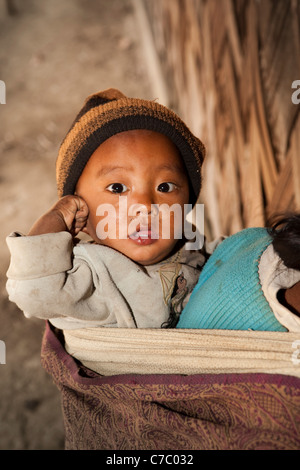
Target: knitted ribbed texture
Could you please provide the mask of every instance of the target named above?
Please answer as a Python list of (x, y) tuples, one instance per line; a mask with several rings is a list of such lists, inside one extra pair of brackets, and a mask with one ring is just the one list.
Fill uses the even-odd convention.
[(116, 134), (125, 131), (141, 129), (152, 130), (166, 135), (177, 147), (185, 164), (191, 187), (191, 203), (195, 203), (199, 194), (201, 186), (201, 168), (205, 154), (205, 148), (201, 141), (195, 137), (184, 123), (174, 112), (157, 102), (127, 97), (117, 90), (111, 89), (90, 96), (86, 101), (84, 106), (75, 119), (60, 148), (57, 160), (56, 169), (58, 192), (60, 197), (69, 194), (73, 194), (78, 180), (91, 155), (104, 141)]
[(258, 270), (260, 257), (272, 240), (266, 229), (262, 228), (250, 228), (242, 231), (226, 239), (218, 246), (205, 265), (202, 271), (198, 282), (187, 305), (181, 315), (177, 328), (224, 329), (239, 330), (288, 331), (276, 319), (263, 293), (260, 282)]

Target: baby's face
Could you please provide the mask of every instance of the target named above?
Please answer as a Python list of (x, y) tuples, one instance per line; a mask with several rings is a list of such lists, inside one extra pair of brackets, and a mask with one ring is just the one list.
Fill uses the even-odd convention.
[[(171, 253), (178, 241), (178, 231), (181, 231), (184, 215), (184, 205), (189, 203), (189, 189), (188, 180), (184, 166), (178, 151), (174, 145), (166, 136), (152, 131), (136, 130), (120, 133), (110, 138), (100, 145), (90, 158), (77, 184), (76, 193), (85, 200), (89, 208), (89, 216), (86, 229), (95, 242), (115, 249), (139, 264), (148, 265), (154, 264), (166, 258)], [(173, 212), (167, 209), (174, 204), (179, 211), (175, 217)]]

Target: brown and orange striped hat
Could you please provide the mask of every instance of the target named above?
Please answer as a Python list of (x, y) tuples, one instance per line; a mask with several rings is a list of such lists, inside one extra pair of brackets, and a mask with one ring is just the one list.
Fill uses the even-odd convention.
[(195, 204), (201, 189), (201, 169), (205, 154), (205, 148), (201, 141), (193, 135), (186, 125), (173, 111), (154, 101), (132, 98), (128, 98), (116, 89), (109, 89), (95, 94), (88, 97), (83, 107), (75, 119), (60, 148), (56, 164), (56, 176), (59, 196), (73, 194), (78, 180), (91, 155), (104, 141), (116, 134), (124, 131), (140, 129), (152, 130), (166, 135), (177, 147), (185, 164), (190, 183), (191, 195), (191, 203)]

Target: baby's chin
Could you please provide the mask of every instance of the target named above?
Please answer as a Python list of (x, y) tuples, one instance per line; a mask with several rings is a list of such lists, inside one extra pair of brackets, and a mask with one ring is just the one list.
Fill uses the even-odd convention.
[(166, 248), (160, 251), (153, 251), (150, 249), (144, 248), (140, 250), (140, 252), (133, 253), (129, 254), (123, 253), (133, 261), (143, 266), (149, 266), (157, 264), (166, 260), (176, 253), (182, 246), (182, 242), (178, 241), (176, 244), (167, 249)]
[(142, 243), (140, 244), (131, 240), (113, 240), (107, 239), (101, 240), (96, 237), (91, 237), (96, 244), (110, 248), (120, 253), (128, 258), (134, 262), (143, 266), (149, 266), (154, 265), (170, 257), (177, 248), (178, 242), (174, 246), (173, 242), (170, 246), (159, 247), (159, 240), (155, 240), (154, 243), (148, 245)]

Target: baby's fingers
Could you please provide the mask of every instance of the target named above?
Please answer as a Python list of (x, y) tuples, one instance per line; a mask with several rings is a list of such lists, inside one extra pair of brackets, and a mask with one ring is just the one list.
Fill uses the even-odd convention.
[(76, 231), (78, 228), (78, 231), (82, 230), (85, 226), (88, 218), (89, 217), (85, 215), (83, 216), (79, 216), (77, 212), (74, 222), (74, 227)]
[(86, 225), (87, 219), (88, 221), (89, 210), (87, 205), (83, 199), (78, 196), (76, 196), (77, 209), (74, 220), (73, 227), (75, 231), (76, 234), (83, 230)]
[(82, 198), (78, 196), (74, 196), (77, 206), (77, 210), (75, 216), (76, 219), (87, 218), (89, 213), (89, 211), (88, 207), (86, 203)]

